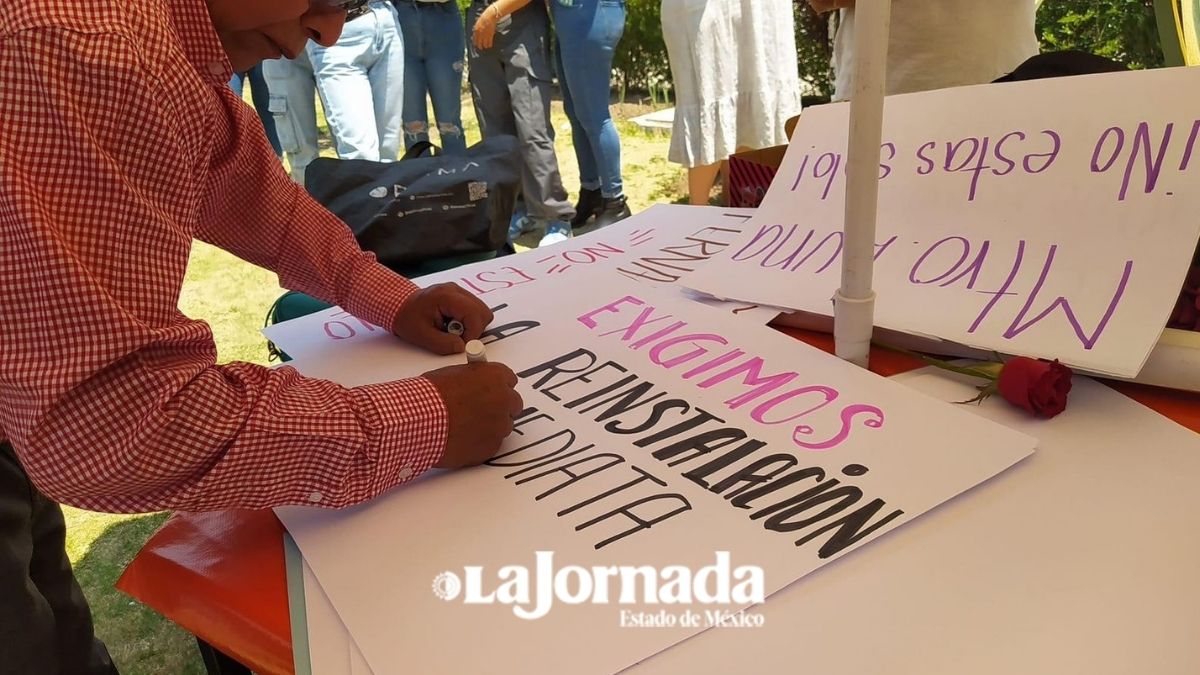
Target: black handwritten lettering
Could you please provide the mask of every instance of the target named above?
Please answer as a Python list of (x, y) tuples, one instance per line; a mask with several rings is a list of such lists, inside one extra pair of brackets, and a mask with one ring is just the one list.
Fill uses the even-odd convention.
[[(517, 486), (555, 474), (562, 474), (566, 479), (547, 490), (535, 496), (535, 500), (540, 500), (576, 483), (588, 477), (602, 472), (626, 461), (621, 455), (610, 453), (600, 453), (580, 458), (568, 463), (562, 464), (542, 472), (524, 478), (515, 482)], [(577, 466), (593, 464), (589, 468), (578, 473), (572, 470)], [(595, 460), (604, 460), (597, 464)]]
[(673, 466), (703, 456), (737, 441), (744, 440), (747, 436), (745, 431), (735, 428), (721, 428), (701, 433), (673, 443), (657, 450), (652, 453), (653, 457), (661, 461), (674, 460), (668, 461), (667, 466)]
[[(582, 347), (573, 351), (517, 373), (518, 378), (524, 379), (540, 373), (544, 373), (540, 379), (533, 383), (533, 388), (538, 389), (557, 376), (564, 374), (582, 372), (595, 365), (598, 357), (592, 352)], [(567, 363), (586, 361), (584, 365), (574, 369), (562, 367)]]
[[(634, 523), (633, 527), (596, 544), (595, 549), (599, 549), (639, 531), (651, 528), (654, 525), (669, 519), (684, 512), (691, 510), (691, 505), (685, 496), (675, 493), (644, 497), (626, 505), (614, 509), (577, 526), (576, 532), (595, 525), (616, 516), (623, 516)], [(675, 509), (647, 518), (640, 515), (637, 507), (647, 504), (663, 501), (668, 500), (678, 505)]]
[(877, 530), (904, 513), (902, 510), (896, 510), (863, 530), (866, 523), (886, 505), (883, 499), (875, 499), (854, 512), (826, 524), (795, 542), (795, 546), (800, 546), (831, 530), (837, 528), (834, 534), (819, 550), (818, 557), (825, 559), (837, 554)]
[(705, 478), (756, 452), (768, 444), (758, 440), (749, 440), (734, 449), (709, 462), (684, 473), (683, 477), (694, 482), (702, 488), (710, 488)]

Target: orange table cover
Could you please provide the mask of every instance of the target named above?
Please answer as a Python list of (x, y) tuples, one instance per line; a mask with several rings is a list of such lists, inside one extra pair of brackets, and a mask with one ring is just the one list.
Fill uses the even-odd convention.
[[(229, 511), (193, 514), (176, 513), (149, 540), (118, 581), (117, 587), (154, 609), (203, 640), (262, 675), (294, 674), (281, 523), (271, 511)], [(1116, 389), (1194, 431), (1200, 432), (1200, 394), (1160, 389), (1125, 383), (1108, 383)], [(921, 362), (906, 356), (881, 350), (872, 350), (870, 370), (887, 377), (923, 366)], [(782, 328), (783, 332), (832, 353), (832, 335)]]

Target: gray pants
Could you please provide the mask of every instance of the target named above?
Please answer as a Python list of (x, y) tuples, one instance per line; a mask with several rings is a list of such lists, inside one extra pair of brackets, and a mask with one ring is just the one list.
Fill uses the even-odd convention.
[(472, 42), (472, 30), (476, 20), (489, 3), (484, 0), (474, 0), (467, 14), (466, 25), (469, 65), (469, 80), (482, 135), (514, 135), (520, 140), (523, 158), (522, 189), (528, 214), (535, 219), (571, 221), (575, 208), (567, 201), (554, 148), (554, 133), (550, 118), (552, 70), (549, 48), (550, 40), (549, 18), (543, 2), (534, 1), (498, 23), (492, 48), (481, 52)]
[(94, 635), (89, 607), (75, 578), (65, 550), (65, 526), (60, 506), (44, 496), (31, 484), (9, 445), (0, 441), (0, 675), (86, 675), (116, 673), (105, 647)]

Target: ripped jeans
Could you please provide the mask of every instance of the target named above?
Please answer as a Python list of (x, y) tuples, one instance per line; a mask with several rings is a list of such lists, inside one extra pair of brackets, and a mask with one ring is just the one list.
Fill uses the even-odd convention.
[(429, 140), (429, 121), (426, 95), (431, 99), (442, 148), (447, 154), (462, 154), (467, 149), (461, 119), (462, 76), (465, 53), (463, 21), (456, 2), (452, 0), (433, 2), (414, 0), (394, 0), (403, 34), (405, 59), (402, 115), (405, 147), (410, 147), (417, 142)]

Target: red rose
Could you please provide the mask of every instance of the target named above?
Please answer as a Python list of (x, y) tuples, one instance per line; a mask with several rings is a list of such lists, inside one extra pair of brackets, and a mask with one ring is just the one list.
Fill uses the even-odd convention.
[(1043, 418), (1051, 418), (1062, 412), (1066, 407), (1068, 395), (1072, 385), (1072, 371), (1056, 361), (1037, 360), (1024, 357), (1014, 357), (1005, 363), (998, 377), (998, 389), (1002, 396), (1011, 403)]

